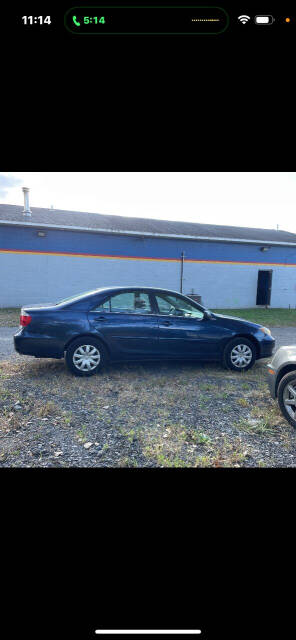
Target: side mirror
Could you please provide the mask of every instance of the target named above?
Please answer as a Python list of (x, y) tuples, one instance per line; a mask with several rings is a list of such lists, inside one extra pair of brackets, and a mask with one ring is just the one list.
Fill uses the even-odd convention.
[(205, 310), (204, 315), (204, 319), (206, 320), (210, 320), (212, 317), (212, 315), (210, 311), (209, 310)]

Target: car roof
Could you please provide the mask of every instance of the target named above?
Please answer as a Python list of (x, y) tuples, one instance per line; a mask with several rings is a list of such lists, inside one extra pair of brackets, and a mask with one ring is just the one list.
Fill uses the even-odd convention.
[[(90, 300), (97, 296), (104, 296), (110, 294), (110, 295), (118, 293), (137, 291), (140, 291), (149, 293), (163, 293), (173, 295), (177, 295), (187, 297), (185, 294), (172, 290), (161, 288), (154, 287), (136, 286), (133, 285), (129, 286), (124, 286), (104, 287), (92, 290), (86, 293), (77, 294), (73, 300), (65, 300), (64, 303), (68, 305), (77, 304), (82, 300)], [(203, 305), (199, 304), (192, 300), (191, 302), (196, 305), (203, 307)]]
[(123, 286), (109, 287), (101, 288), (97, 290), (94, 290), (91, 295), (96, 295), (97, 293), (101, 293), (121, 291), (135, 291), (139, 290), (143, 291), (152, 292), (156, 291), (157, 292), (164, 292), (182, 296), (186, 295), (174, 290), (172, 290), (161, 288), (155, 287), (137, 286), (131, 285), (133, 286)]
[[(59, 306), (70, 306), (79, 304), (83, 300), (87, 301), (92, 299), (98, 296), (103, 296), (126, 292), (139, 291), (150, 293), (161, 293), (171, 295), (178, 295), (182, 297), (189, 297), (184, 294), (173, 290), (154, 287), (136, 286), (124, 286), (104, 287), (92, 290), (87, 293), (78, 294), (72, 299), (60, 301)], [(202, 309), (206, 308), (203, 305), (193, 300), (190, 301), (193, 305)]]

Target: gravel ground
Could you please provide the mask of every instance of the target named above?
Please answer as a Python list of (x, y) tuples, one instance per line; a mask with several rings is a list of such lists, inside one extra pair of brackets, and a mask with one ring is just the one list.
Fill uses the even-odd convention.
[(4, 327), (0, 326), (0, 360), (4, 360), (8, 357), (16, 357), (17, 355), (14, 349), (13, 339), (13, 335), (18, 331), (18, 327)]
[[(183, 363), (153, 363), (109, 366), (102, 373), (87, 379), (73, 377), (65, 368), (63, 361), (39, 359), (20, 356), (14, 352), (11, 338), (17, 328), (0, 327), (0, 467), (219, 467), (296, 466), (296, 431), (283, 419), (275, 401), (270, 398), (266, 383), (265, 370), (266, 360), (257, 362), (251, 371), (241, 374), (225, 371), (219, 364)], [(271, 330), (279, 345), (296, 343), (296, 329), (284, 327)]]

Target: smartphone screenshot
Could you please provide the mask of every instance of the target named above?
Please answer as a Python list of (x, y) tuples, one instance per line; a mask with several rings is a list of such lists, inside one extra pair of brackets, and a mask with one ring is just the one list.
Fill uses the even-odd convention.
[(293, 491), (296, 460), (296, 252), (294, 144), (295, 132), (294, 99), (296, 12), (294, 3), (247, 2), (226, 3), (161, 0), (62, 2), (5, 3), (0, 12), (1, 96), (0, 237), (0, 462), (3, 574), (2, 626), (7, 637), (125, 640), (202, 640), (291, 637), (293, 553)]

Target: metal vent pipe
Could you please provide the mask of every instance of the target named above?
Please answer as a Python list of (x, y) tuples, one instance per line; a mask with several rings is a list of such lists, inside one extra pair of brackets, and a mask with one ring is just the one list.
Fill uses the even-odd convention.
[(26, 216), (31, 217), (31, 212), (29, 204), (29, 188), (25, 187), (23, 187), (22, 190), (24, 194), (24, 206), (23, 215)]

